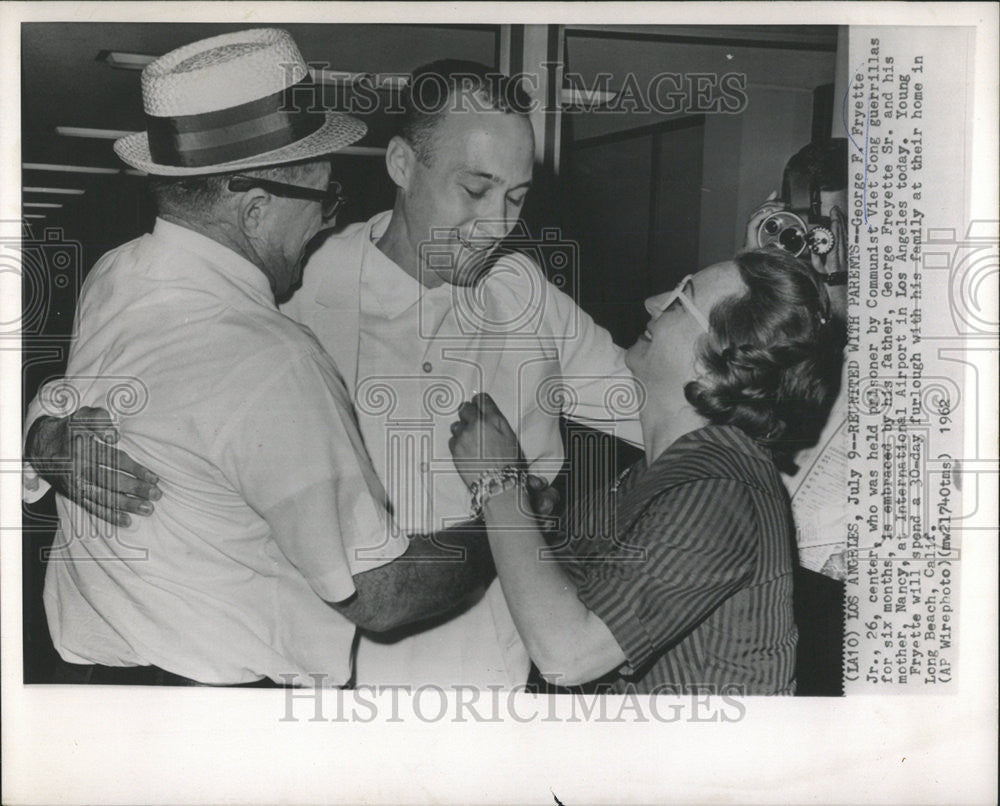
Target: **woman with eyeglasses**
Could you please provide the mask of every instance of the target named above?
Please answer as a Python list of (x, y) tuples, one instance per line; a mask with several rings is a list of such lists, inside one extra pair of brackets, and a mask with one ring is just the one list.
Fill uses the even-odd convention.
[(453, 457), (484, 518), (501, 585), (520, 634), (541, 674), (550, 682), (567, 687), (598, 679), (612, 690), (646, 693), (793, 694), (797, 633), (792, 612), (793, 526), (778, 466), (817, 434), (839, 377), (841, 342), (824, 287), (809, 267), (778, 249), (750, 251), (685, 278), (674, 291), (646, 300), (651, 322), (625, 358), (646, 396), (640, 416), (646, 457), (625, 471), (600, 499), (585, 503), (571, 524), (611, 523), (606, 534), (566, 534), (549, 549), (533, 520), (525, 485), (516, 436), (489, 396), (479, 395), (461, 407), (451, 443)]

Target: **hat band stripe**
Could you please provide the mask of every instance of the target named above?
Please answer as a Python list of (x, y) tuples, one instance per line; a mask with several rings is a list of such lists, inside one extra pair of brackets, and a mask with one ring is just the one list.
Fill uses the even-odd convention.
[(147, 116), (147, 127), (150, 155), (159, 164), (183, 167), (199, 167), (248, 158), (294, 143), (317, 131), (326, 119), (322, 111), (307, 111), (300, 102), (295, 104), (294, 94), (297, 89), (313, 87), (311, 81), (305, 79), (295, 85), (261, 99), (225, 109), (200, 114), (170, 117)]
[(174, 145), (183, 152), (191, 151), (206, 147), (236, 143), (248, 138), (283, 131), (289, 127), (284, 115), (280, 114), (273, 114), (266, 117), (228, 126), (207, 130), (176, 133), (173, 137)]
[[(200, 148), (186, 151), (183, 155), (182, 167), (198, 167), (219, 165), (264, 154), (294, 143), (302, 138), (288, 137), (286, 129), (273, 133), (260, 135), (236, 144), (225, 144)], [(218, 170), (224, 171), (225, 167)]]
[(246, 121), (265, 116), (275, 111), (299, 111), (316, 105), (316, 86), (308, 75), (297, 83), (270, 95), (231, 107), (188, 115), (162, 117), (153, 117), (154, 120), (169, 120), (178, 132), (186, 132), (216, 128)]

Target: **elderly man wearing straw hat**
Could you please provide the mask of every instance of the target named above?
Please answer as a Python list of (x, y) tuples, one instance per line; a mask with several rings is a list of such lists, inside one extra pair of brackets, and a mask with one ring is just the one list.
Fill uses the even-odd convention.
[[(491, 573), (484, 541), (459, 530), (427, 540), (403, 538), (387, 513), (384, 490), (368, 458), (343, 379), (311, 332), (280, 313), (274, 301), (299, 282), (305, 247), (336, 211), (341, 199), (325, 156), (362, 137), (365, 125), (345, 115), (312, 111), (307, 68), (293, 40), (283, 30), (261, 29), (218, 36), (182, 47), (149, 64), (141, 79), (148, 130), (115, 143), (122, 160), (151, 174), (159, 215), (153, 231), (104, 255), (88, 276), (77, 307), (78, 334), (71, 348), (66, 380), (45, 388), (33, 412), (80, 408), (73, 418), (55, 421), (67, 429), (126, 390), (132, 406), (120, 419), (120, 449), (89, 440), (99, 463), (134, 473), (133, 492), (157, 500), (157, 517), (130, 520), (113, 512), (99, 496), (86, 509), (65, 496), (58, 499), (60, 528), (48, 562), (44, 600), (53, 641), (63, 660), (82, 665), (90, 682), (275, 683), (340, 686), (350, 681), (356, 624), (379, 631), (447, 609)], [(104, 530), (101, 518), (119, 520), (115, 531)]]

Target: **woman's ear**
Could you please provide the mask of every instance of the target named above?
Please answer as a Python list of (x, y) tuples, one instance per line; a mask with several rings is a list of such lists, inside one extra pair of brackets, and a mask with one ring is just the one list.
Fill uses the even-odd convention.
[(388, 174), (397, 187), (404, 191), (408, 189), (412, 177), (414, 165), (416, 161), (416, 155), (411, 145), (399, 136), (395, 136), (389, 141), (386, 152), (386, 166)]
[(711, 371), (705, 360), (707, 352), (715, 348), (715, 342), (710, 333), (702, 333), (696, 337), (692, 347), (692, 351), (690, 369), (690, 376), (689, 380), (695, 380), (700, 381)]

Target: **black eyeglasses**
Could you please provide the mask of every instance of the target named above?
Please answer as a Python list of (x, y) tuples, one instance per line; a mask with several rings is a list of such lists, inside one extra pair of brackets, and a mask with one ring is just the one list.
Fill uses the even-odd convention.
[(316, 201), (320, 202), (322, 206), (322, 215), (324, 220), (332, 219), (342, 207), (346, 199), (342, 192), (342, 187), (339, 182), (331, 180), (326, 190), (293, 185), (262, 178), (243, 175), (237, 175), (229, 179), (227, 186), (229, 190), (236, 192), (245, 192), (255, 188), (260, 188), (278, 196)]

